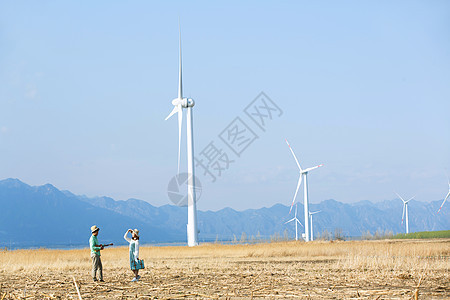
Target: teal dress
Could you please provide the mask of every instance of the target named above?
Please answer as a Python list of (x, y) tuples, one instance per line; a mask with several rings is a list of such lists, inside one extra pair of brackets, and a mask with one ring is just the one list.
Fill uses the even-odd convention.
[(136, 243), (136, 241), (131, 241), (133, 242), (130, 242), (129, 252), (130, 262), (130, 266), (131, 270), (137, 270), (144, 269), (144, 261), (139, 259), (135, 256), (139, 253), (139, 244)]
[(135, 256), (136, 243), (132, 242), (130, 244), (129, 250), (130, 264), (131, 270), (137, 270), (142, 269), (140, 266), (139, 261)]

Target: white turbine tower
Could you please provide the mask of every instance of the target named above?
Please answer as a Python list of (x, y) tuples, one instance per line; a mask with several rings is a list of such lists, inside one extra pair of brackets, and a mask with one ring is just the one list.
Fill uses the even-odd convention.
[(405, 218), (405, 212), (406, 214), (406, 233), (409, 233), (409, 225), (408, 208), (408, 202), (414, 198), (415, 197), (411, 197), (409, 200), (405, 201), (398, 193), (396, 193), (398, 197), (402, 200), (403, 204), (402, 222), (402, 225)]
[(313, 241), (314, 240), (313, 235), (313, 217), (312, 217), (313, 215), (321, 212), (322, 211), (316, 211), (314, 212), (309, 212), (310, 219), (311, 229), (311, 241)]
[(285, 224), (289, 223), (293, 221), (295, 222), (295, 239), (297, 242), (298, 238), (298, 224), (300, 224), (303, 228), (303, 226), (299, 220), (298, 221), (297, 214), (297, 203), (296, 205), (295, 214), (294, 218), (293, 218), (290, 220), (284, 223)]
[(447, 199), (449, 198), (450, 194), (450, 178), (448, 182), (449, 188), (449, 190), (445, 198), (444, 199), (444, 200), (439, 209), (437, 213), (439, 213), (441, 210)]
[(178, 176), (180, 172), (181, 135), (183, 115), (183, 108), (186, 108), (187, 112), (187, 150), (188, 172), (188, 215), (187, 234), (188, 246), (194, 246), (198, 245), (197, 232), (197, 215), (196, 204), (195, 183), (194, 160), (193, 121), (193, 113), (192, 109), (195, 103), (193, 99), (187, 98), (183, 98), (182, 81), (182, 65), (181, 42), (181, 31), (180, 29), (179, 44), (179, 74), (178, 97), (171, 101), (174, 107), (170, 114), (166, 117), (165, 121), (178, 112), (178, 131), (179, 135), (178, 156)]
[(299, 169), (300, 175), (297, 186), (291, 206), (289, 214), (291, 211), (293, 206), (300, 186), (302, 182), (303, 176), (304, 178), (304, 210), (305, 230), (305, 241), (310, 241), (309, 209), (308, 194), (308, 187), (307, 178), (308, 172), (317, 168), (323, 166), (323, 164), (310, 168), (304, 169), (302, 169), (294, 152), (286, 138), (286, 142), (294, 158)]

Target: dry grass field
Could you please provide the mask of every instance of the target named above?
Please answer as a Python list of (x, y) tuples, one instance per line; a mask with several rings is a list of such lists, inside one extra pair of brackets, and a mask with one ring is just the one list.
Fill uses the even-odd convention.
[(146, 261), (146, 269), (141, 272), (142, 278), (138, 283), (131, 283), (132, 274), (128, 267), (128, 249), (124, 247), (105, 249), (102, 253), (105, 283), (92, 282), (90, 274), (91, 263), (88, 249), (78, 250), (21, 250), (0, 252), (0, 300), (8, 299), (78, 299), (73, 276), (76, 280), (82, 299), (192, 299), (196, 298), (215, 299), (249, 299), (258, 298), (281, 299), (413, 299), (450, 299), (450, 239), (434, 240), (404, 240), (321, 242), (286, 242), (246, 245), (230, 245), (208, 244), (193, 248), (183, 247), (141, 247), (141, 257)]

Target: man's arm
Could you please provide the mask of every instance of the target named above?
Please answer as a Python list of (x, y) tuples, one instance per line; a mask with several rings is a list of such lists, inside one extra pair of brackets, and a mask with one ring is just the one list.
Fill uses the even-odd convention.
[(94, 239), (90, 239), (90, 246), (92, 250), (97, 250), (95, 251), (102, 250), (103, 250), (103, 247), (95, 244)]

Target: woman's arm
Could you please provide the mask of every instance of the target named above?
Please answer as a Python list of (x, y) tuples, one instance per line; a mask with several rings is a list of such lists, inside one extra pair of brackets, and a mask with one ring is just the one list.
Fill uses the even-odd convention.
[(131, 239), (127, 237), (128, 232), (130, 232), (130, 229), (129, 229), (125, 232), (124, 237), (124, 239), (128, 242), (130, 243), (131, 241)]
[(135, 243), (135, 249), (134, 256), (136, 261), (138, 261), (139, 257), (139, 240), (136, 240)]

